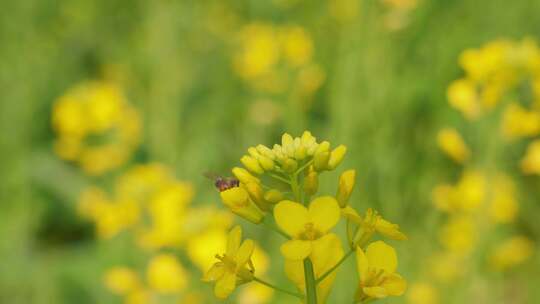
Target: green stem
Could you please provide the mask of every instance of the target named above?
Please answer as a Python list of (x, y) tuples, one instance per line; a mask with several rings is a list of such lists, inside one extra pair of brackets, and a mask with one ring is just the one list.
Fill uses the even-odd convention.
[(314, 274), (313, 265), (310, 259), (306, 258), (303, 262), (306, 287), (306, 304), (315, 304), (319, 303), (317, 301), (316, 282)]
[(302, 299), (303, 297), (303, 296), (297, 293), (286, 290), (282, 288), (276, 286), (270, 283), (260, 279), (256, 277), (254, 277), (253, 280), (261, 284), (280, 292), (296, 297)]
[(290, 184), (291, 182), (283, 177), (280, 176), (275, 174), (269, 173), (270, 176), (274, 178), (287, 184)]
[(316, 283), (318, 284), (321, 282), (334, 271), (354, 252), (354, 251), (355, 250), (351, 249), (343, 256), (339, 262), (321, 276), (317, 279)]
[(301, 199), (300, 186), (299, 188), (298, 178), (297, 174), (292, 174), (294, 175), (291, 175), (290, 183), (291, 189), (295, 198), (296, 201), (300, 203), (302, 203)]
[(295, 172), (295, 174), (299, 174), (301, 172), (315, 161), (313, 159), (307, 162)]

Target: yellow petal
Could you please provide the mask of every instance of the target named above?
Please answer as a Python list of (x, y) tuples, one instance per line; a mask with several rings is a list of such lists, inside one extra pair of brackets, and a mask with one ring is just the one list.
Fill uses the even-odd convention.
[(236, 274), (233, 272), (225, 272), (223, 276), (218, 280), (217, 280), (216, 284), (214, 288), (214, 292), (217, 298), (222, 299), (226, 299), (234, 290), (236, 286)]
[(376, 298), (383, 298), (387, 296), (388, 296), (386, 289), (380, 286), (376, 286), (374, 287), (365, 287), (362, 289), (365, 294), (371, 297)]
[(277, 225), (286, 233), (291, 237), (295, 237), (304, 230), (305, 225), (308, 220), (308, 210), (302, 205), (295, 202), (285, 200), (277, 204), (274, 209), (274, 214)]
[(356, 254), (357, 270), (361, 281), (364, 282), (367, 280), (368, 276), (368, 271), (369, 263), (368, 259), (363, 250), (359, 247), (357, 247), (356, 252)]
[(248, 239), (244, 241), (240, 247), (237, 252), (236, 259), (237, 269), (239, 269), (245, 265), (247, 263), (251, 256), (253, 252), (254, 248), (254, 243), (252, 240)]
[(383, 282), (381, 285), (385, 289), (387, 294), (393, 296), (398, 296), (402, 295), (405, 291), (407, 287), (407, 283), (400, 275), (396, 274), (390, 274)]
[(377, 241), (368, 245), (366, 252), (366, 256), (368, 260), (369, 266), (378, 269), (382, 269), (389, 273), (394, 273), (397, 267), (397, 257), (395, 249), (382, 241)]
[(315, 275), (317, 277), (322, 274), (327, 270), (334, 266), (336, 262), (334, 262), (336, 253), (342, 252), (341, 246), (341, 242), (338, 236), (334, 233), (330, 233), (312, 242), (312, 252), (310, 257), (313, 263)]
[(328, 231), (334, 227), (339, 221), (340, 217), (340, 209), (338, 203), (333, 197), (327, 196), (317, 198), (310, 203), (309, 208), (309, 218), (313, 223), (316, 229), (324, 233)]
[(341, 209), (341, 213), (344, 218), (349, 220), (357, 224), (362, 224), (362, 222), (363, 222), (361, 217), (352, 207), (348, 206), (345, 206), (347, 207)]
[(224, 276), (225, 271), (225, 267), (223, 263), (219, 262), (213, 265), (206, 273), (203, 277), (202, 280), (206, 282), (215, 281), (219, 279)]
[(400, 231), (399, 230), (399, 226), (396, 224), (391, 223), (381, 218), (379, 218), (376, 223), (375, 228), (377, 231), (385, 236), (395, 240), (407, 240), (407, 236)]
[(241, 243), (242, 231), (240, 226), (235, 226), (229, 233), (228, 239), (227, 242), (227, 246), (226, 255), (229, 256), (235, 256), (239, 248)]
[(310, 241), (296, 240), (291, 240), (284, 243), (281, 247), (281, 252), (286, 259), (293, 260), (302, 260), (311, 254), (312, 248)]

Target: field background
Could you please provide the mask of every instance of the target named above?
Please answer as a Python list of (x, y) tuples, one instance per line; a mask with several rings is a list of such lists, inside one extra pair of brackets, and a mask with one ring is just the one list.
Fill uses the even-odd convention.
[[(101, 277), (107, 268), (125, 259), (136, 259), (125, 246), (94, 240), (92, 226), (75, 213), (76, 193), (92, 181), (73, 166), (58, 159), (52, 151), (51, 109), (55, 99), (75, 84), (107, 74), (122, 82), (131, 103), (142, 112), (144, 123), (143, 142), (130, 163), (157, 161), (172, 167), (179, 178), (194, 183), (197, 193), (195, 201), (220, 203), (218, 195), (201, 173), (209, 170), (227, 173), (249, 146), (261, 143), (269, 145), (277, 142), (284, 131), (298, 136), (306, 128), (319, 138), (347, 145), (349, 150), (342, 168), (355, 168), (358, 172), (358, 187), (353, 197), (353, 205), (361, 210), (371, 206), (402, 227), (411, 240), (397, 244), (400, 260), (399, 272), (412, 282), (426, 266), (425, 258), (437, 245), (435, 234), (442, 217), (431, 202), (431, 189), (439, 182), (455, 178), (460, 172), (436, 147), (436, 131), (444, 126), (452, 125), (465, 130), (467, 122), (447, 102), (446, 89), (451, 81), (464, 75), (456, 61), (461, 51), (500, 38), (540, 37), (540, 2), (535, 0), (508, 1), (498, 0), (421, 1), (410, 13), (410, 22), (401, 30), (391, 31), (384, 25), (384, 15), (388, 8), (376, 0), (358, 2), (358, 16), (342, 22), (329, 15), (327, 1), (296, 1), (287, 8), (269, 1), (121, 1), (117, 0), (73, 1), (3, 1), (0, 11), (0, 303), (120, 303), (122, 298), (111, 295), (103, 286)], [(325, 71), (326, 79), (307, 107), (283, 94), (269, 97), (249, 88), (232, 70), (231, 61), (234, 51), (229, 33), (245, 24), (256, 21), (300, 25), (311, 34), (314, 45), (314, 59)], [(537, 253), (526, 265), (506, 275), (493, 274), (481, 267), (473, 272), (475, 276), (457, 284), (441, 298), (441, 303), (540, 303), (540, 261)], [(520, 195), (521, 213), (517, 224), (532, 240), (540, 241), (539, 178), (527, 177)], [(329, 303), (348, 303), (357, 279), (351, 258), (340, 273)], [(267, 124), (260, 124), (254, 105), (260, 98), (271, 99), (278, 110), (277, 117)], [(267, 246), (273, 258), (271, 277), (284, 285), (277, 238), (271, 237)], [(502, 284), (509, 280), (519, 287), (519, 297), (501, 297)], [(333, 192), (337, 171), (322, 178), (323, 192)], [(492, 124), (482, 129), (484, 133), (477, 138), (477, 145), (498, 131), (498, 125)], [(476, 284), (475, 292), (461, 292), (460, 284)], [(381, 301), (385, 303), (405, 303), (405, 297)], [(233, 21), (222, 15), (222, 11), (234, 13)], [(259, 229), (248, 228), (249, 234), (263, 234)], [(516, 164), (521, 154), (517, 153), (509, 165)], [(275, 303), (288, 300), (280, 297)]]

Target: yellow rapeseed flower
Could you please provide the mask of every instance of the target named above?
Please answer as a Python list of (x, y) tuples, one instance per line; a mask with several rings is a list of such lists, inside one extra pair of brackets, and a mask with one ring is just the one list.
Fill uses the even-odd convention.
[(129, 293), (139, 288), (141, 285), (140, 279), (137, 273), (133, 270), (129, 268), (125, 267), (115, 267), (108, 270), (104, 277), (104, 281), (107, 288), (112, 292), (119, 295), (124, 295)]
[(277, 204), (274, 210), (275, 219), (277, 224), (292, 239), (281, 245), (281, 252), (288, 260), (302, 260), (309, 256), (313, 251), (315, 247), (319, 246), (325, 238), (333, 236), (329, 231), (338, 223), (340, 216), (340, 210), (337, 201), (332, 197), (326, 196), (314, 199), (307, 208), (301, 204), (286, 200)]
[(479, 98), (476, 86), (471, 80), (465, 79), (459, 79), (452, 82), (448, 88), (447, 94), (450, 105), (459, 111), (468, 119), (474, 119), (478, 118), (481, 114), (482, 110), (479, 102)]
[(495, 270), (502, 271), (506, 270), (510, 268), (518, 265), (524, 262), (529, 259), (532, 255), (535, 249), (534, 243), (529, 239), (523, 236), (515, 236), (499, 244), (492, 254), (489, 259), (490, 264)]
[[(321, 239), (318, 245), (314, 247), (310, 258), (313, 264), (314, 274), (315, 279), (318, 280), (341, 260), (344, 254), (340, 239), (334, 234), (329, 234), (328, 236)], [(299, 291), (303, 294), (305, 293), (306, 287), (304, 272), (304, 265), (302, 260), (287, 260), (285, 262), (285, 272), (287, 276), (296, 286)], [(317, 285), (317, 295), (318, 303), (324, 304), (325, 303), (337, 276), (337, 271), (333, 271)]]
[(147, 279), (149, 287), (156, 292), (166, 294), (177, 293), (186, 288), (188, 281), (188, 275), (184, 268), (178, 261), (174, 255), (170, 254), (161, 254), (152, 258), (148, 264), (147, 275)]
[(253, 240), (247, 239), (242, 242), (242, 231), (240, 226), (235, 226), (230, 232), (228, 237), (226, 253), (223, 255), (217, 255), (219, 262), (215, 263), (209, 271), (205, 275), (203, 280), (208, 282), (215, 281), (214, 294), (221, 299), (225, 299), (233, 292), (237, 285), (237, 280), (241, 283), (252, 281), (254, 272), (253, 265), (250, 260), (255, 246)]
[(407, 299), (409, 304), (435, 304), (439, 303), (438, 291), (432, 284), (425, 282), (416, 282), (411, 284), (408, 290), (407, 295)]
[(406, 281), (396, 272), (398, 262), (396, 253), (394, 248), (381, 241), (377, 241), (368, 245), (365, 253), (359, 246), (356, 250), (357, 268), (360, 278), (360, 282), (356, 298), (356, 302), (364, 301), (372, 298), (377, 299), (389, 296), (400, 296), (405, 292), (407, 285)]
[(498, 223), (510, 223), (516, 218), (519, 208), (516, 191), (516, 186), (510, 177), (503, 175), (498, 175), (493, 182), (491, 200), (489, 204), (488, 214), (493, 222)]
[(355, 245), (359, 244), (362, 245), (366, 243), (372, 236), (376, 232), (391, 239), (398, 240), (407, 240), (407, 236), (402, 232), (400, 230), (399, 225), (390, 222), (382, 218), (377, 212), (370, 208), (366, 212), (365, 216), (360, 216), (354, 209), (348, 206), (342, 210), (342, 214), (345, 218), (358, 225), (358, 229), (355, 235), (349, 236)]
[(460, 134), (455, 129), (451, 128), (444, 128), (438, 132), (437, 137), (437, 142), (441, 150), (452, 159), (458, 163), (462, 164), (469, 159), (471, 153)]
[(540, 140), (534, 140), (528, 145), (525, 156), (522, 159), (520, 164), (522, 172), (526, 174), (540, 174)]
[(472, 218), (468, 216), (457, 216), (457, 215), (450, 218), (448, 222), (443, 226), (440, 232), (439, 237), (442, 244), (445, 248), (454, 253), (460, 255), (466, 255), (471, 252), (472, 249), (475, 244), (477, 237), (477, 229)]
[(502, 128), (502, 133), (505, 137), (510, 139), (522, 137), (529, 137), (537, 135), (540, 133), (540, 112), (532, 110), (527, 110), (517, 103), (514, 102), (508, 105), (505, 110), (503, 116), (501, 130)]

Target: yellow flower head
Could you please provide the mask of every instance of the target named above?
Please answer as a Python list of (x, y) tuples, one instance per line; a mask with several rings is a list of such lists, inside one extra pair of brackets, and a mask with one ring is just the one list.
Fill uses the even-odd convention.
[(482, 110), (479, 102), (479, 98), (476, 86), (471, 80), (465, 79), (460, 79), (454, 81), (448, 88), (447, 94), (450, 105), (459, 111), (468, 119), (474, 119), (478, 118), (481, 114)]
[(241, 284), (253, 280), (254, 267), (251, 261), (251, 257), (253, 253), (255, 244), (252, 240), (248, 239), (242, 242), (242, 231), (240, 226), (235, 226), (230, 232), (228, 237), (226, 253), (223, 255), (217, 255), (219, 262), (215, 263), (209, 271), (205, 275), (203, 280), (208, 282), (215, 281), (214, 293), (218, 298), (223, 299), (227, 298), (234, 290), (239, 282)]
[(508, 105), (505, 110), (503, 116), (501, 130), (502, 128), (502, 133), (505, 137), (510, 139), (522, 137), (529, 137), (538, 135), (540, 132), (540, 113), (533, 110), (527, 110), (517, 103), (514, 102)]
[(510, 177), (503, 175), (498, 175), (493, 182), (492, 191), (492, 197), (489, 206), (488, 213), (492, 221), (496, 223), (510, 223), (516, 218), (519, 208), (519, 206), (516, 195), (516, 186)]
[(381, 241), (377, 241), (368, 245), (365, 253), (359, 246), (356, 251), (357, 265), (360, 281), (356, 299), (358, 301), (364, 301), (371, 298), (383, 298), (389, 296), (397, 296), (401, 295), (405, 292), (407, 284), (405, 280), (396, 272), (398, 262), (396, 253), (394, 248)]
[(112, 292), (119, 295), (124, 295), (137, 289), (141, 286), (140, 278), (136, 272), (129, 268), (125, 267), (115, 267), (107, 271), (104, 278), (105, 284), (108, 289)]
[(177, 293), (183, 290), (187, 286), (188, 278), (186, 271), (178, 261), (174, 255), (170, 254), (161, 254), (152, 258), (152, 259), (149, 263), (147, 271), (147, 279), (149, 287), (154, 291), (165, 294)]
[(491, 265), (494, 269), (499, 271), (503, 271), (523, 263), (531, 257), (535, 249), (534, 243), (529, 239), (523, 236), (515, 236), (499, 244), (491, 256), (489, 261)]
[(307, 208), (301, 204), (286, 200), (277, 204), (274, 210), (275, 219), (277, 224), (292, 239), (281, 245), (281, 251), (285, 258), (291, 260), (302, 260), (310, 255), (313, 251), (326, 237), (330, 236), (329, 231), (338, 223), (340, 216), (340, 210), (336, 200), (332, 197), (327, 196), (314, 199)]
[(445, 248), (458, 255), (465, 255), (470, 252), (475, 244), (477, 237), (477, 229), (472, 218), (468, 216), (453, 216), (442, 228), (439, 237), (441, 242)]
[(259, 145), (248, 149), (248, 155), (242, 156), (241, 161), (246, 168), (251, 172), (259, 175), (265, 172), (293, 173), (303, 165), (313, 164), (316, 171), (333, 170), (342, 162), (346, 152), (346, 147), (341, 145), (330, 151), (330, 143), (325, 141), (319, 144), (309, 131), (305, 131), (301, 137), (294, 138), (287, 133), (283, 134), (281, 145), (275, 144), (271, 149), (263, 145)]
[(342, 210), (342, 214), (345, 218), (358, 225), (358, 229), (355, 235), (350, 236), (354, 244), (363, 244), (368, 241), (375, 232), (379, 233), (384, 236), (396, 240), (407, 240), (407, 236), (402, 232), (400, 230), (399, 225), (390, 222), (382, 218), (377, 212), (370, 208), (368, 208), (364, 217), (360, 216), (354, 209), (348, 206)]
[(527, 148), (526, 153), (520, 163), (521, 169), (525, 174), (540, 174), (540, 140), (533, 140)]
[(283, 52), (284, 57), (287, 61), (290, 66), (295, 67), (299, 66), (304, 65), (310, 61), (312, 56), (313, 50), (313, 44), (311, 39), (307, 32), (301, 27), (297, 26), (291, 26), (283, 29), (280, 36), (282, 42)]
[(57, 100), (53, 108), (52, 119), (53, 128), (58, 136), (55, 142), (55, 151), (61, 158), (78, 163), (87, 174), (98, 175), (118, 167), (126, 162), (140, 140), (140, 119), (136, 110), (129, 105), (120, 87), (112, 83), (93, 81), (80, 84), (69, 90)]
[(460, 134), (456, 130), (452, 128), (446, 128), (439, 131), (437, 135), (437, 142), (441, 150), (453, 160), (461, 164), (468, 160), (470, 156), (470, 151)]
[(407, 296), (408, 303), (413, 304), (435, 304), (439, 303), (439, 299), (437, 289), (433, 285), (426, 282), (417, 282), (412, 284), (408, 289)]

